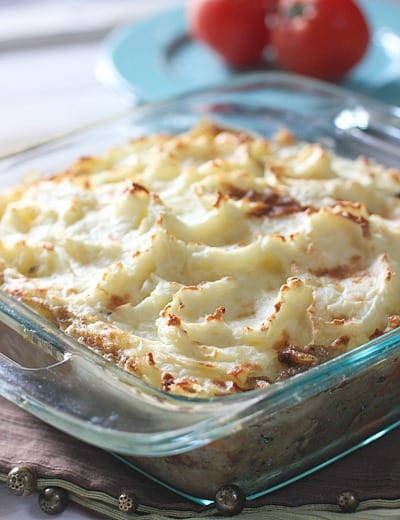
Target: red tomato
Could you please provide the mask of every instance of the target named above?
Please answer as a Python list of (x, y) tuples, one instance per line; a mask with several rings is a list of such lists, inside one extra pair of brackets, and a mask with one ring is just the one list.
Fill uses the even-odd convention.
[(359, 62), (366, 52), (370, 38), (368, 24), (361, 10), (353, 0), (280, 0), (274, 27), (271, 36), (272, 43), (276, 50), (277, 60), (282, 67), (293, 72), (333, 81), (340, 79), (354, 66)]
[(239, 67), (255, 64), (261, 60), (266, 40), (265, 16), (274, 9), (278, 0), (189, 0), (187, 12), (189, 33), (192, 37), (205, 43), (217, 52), (230, 66)]

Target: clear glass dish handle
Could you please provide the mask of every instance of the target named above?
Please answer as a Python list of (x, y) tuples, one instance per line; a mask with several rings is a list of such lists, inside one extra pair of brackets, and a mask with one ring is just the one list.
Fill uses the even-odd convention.
[[(121, 374), (118, 378), (120, 370), (103, 366), (102, 359), (97, 363), (79, 354), (66, 353), (62, 358), (44, 366), (26, 367), (0, 352), (0, 393), (9, 400), (52, 425), (85, 441), (106, 449), (128, 455), (170, 455), (198, 447), (237, 429), (242, 410), (248, 409), (253, 400), (242, 402), (215, 402), (205, 401), (205, 407), (199, 402), (166, 395), (145, 385), (130, 384), (126, 382), (133, 376)], [(41, 348), (18, 335), (14, 330), (17, 351), (23, 341), (23, 347), (36, 351), (40, 357)]]

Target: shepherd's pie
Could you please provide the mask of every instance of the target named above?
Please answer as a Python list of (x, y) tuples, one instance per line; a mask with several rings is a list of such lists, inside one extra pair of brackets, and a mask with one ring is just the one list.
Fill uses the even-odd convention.
[(31, 178), (0, 197), (0, 245), (1, 289), (25, 302), (77, 340), (147, 382), (166, 391), (198, 398), (234, 393), (263, 387), (358, 346), (400, 324), (400, 172), (383, 167), (364, 157), (352, 160), (339, 157), (322, 144), (299, 142), (285, 130), (269, 140), (204, 121), (184, 134), (144, 136), (97, 157), (83, 157), (66, 171), (48, 178)]

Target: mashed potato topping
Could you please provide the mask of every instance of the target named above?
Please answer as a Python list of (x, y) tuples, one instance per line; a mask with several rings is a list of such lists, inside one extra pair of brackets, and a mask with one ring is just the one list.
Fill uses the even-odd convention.
[(188, 132), (177, 136), (159, 135), (139, 138), (100, 157), (85, 157), (61, 174), (24, 183), (0, 197), (0, 247), (1, 289), (25, 302), (79, 341), (159, 389), (200, 398), (261, 388), (319, 363), (400, 325), (400, 174), (361, 157), (354, 161), (336, 156), (320, 144), (299, 143), (285, 130), (270, 141), (204, 122)]

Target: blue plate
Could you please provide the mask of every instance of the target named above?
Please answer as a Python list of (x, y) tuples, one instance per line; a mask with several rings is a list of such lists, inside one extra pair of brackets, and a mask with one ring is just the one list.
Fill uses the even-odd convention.
[[(185, 11), (181, 8), (163, 12), (155, 16), (118, 29), (111, 33), (104, 43), (103, 52), (96, 68), (96, 74), (99, 80), (136, 103), (157, 101), (172, 96), (225, 81), (241, 73), (228, 68), (215, 53), (203, 45), (190, 39), (185, 32)], [(394, 0), (359, 0), (369, 20), (372, 33), (372, 43), (368, 53), (362, 61), (341, 84), (394, 105), (400, 105), (400, 4)]]

